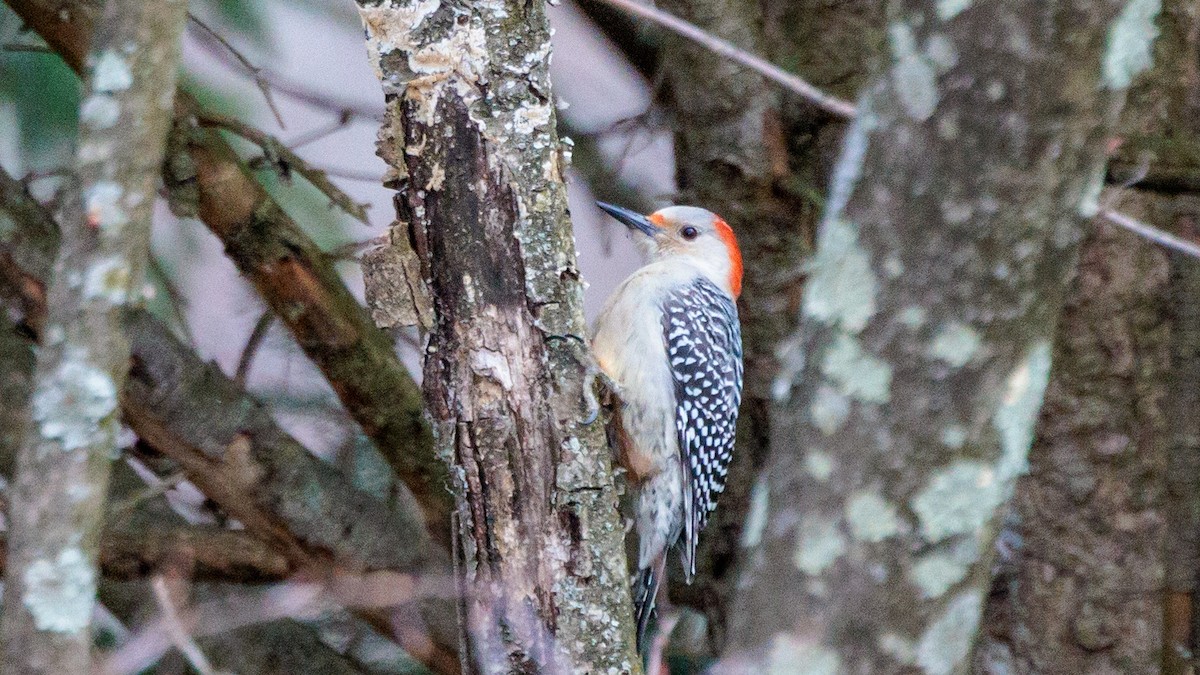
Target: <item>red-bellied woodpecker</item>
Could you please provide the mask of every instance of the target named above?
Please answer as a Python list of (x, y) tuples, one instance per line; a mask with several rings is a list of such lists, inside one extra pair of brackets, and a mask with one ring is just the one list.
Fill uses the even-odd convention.
[(600, 202), (601, 209), (632, 229), (649, 262), (626, 279), (610, 297), (593, 327), (593, 349), (598, 365), (616, 387), (622, 403), (614, 413), (610, 436), (637, 491), (635, 521), (639, 537), (638, 576), (634, 588), (639, 650), (643, 650), (645, 635), (664, 573), (668, 548), (678, 546), (687, 583), (694, 577), (697, 539), (724, 486), (732, 454), (743, 380), (741, 335), (736, 303), (742, 283), (742, 259), (733, 231), (721, 218), (704, 209), (685, 206), (668, 207), (648, 216)]

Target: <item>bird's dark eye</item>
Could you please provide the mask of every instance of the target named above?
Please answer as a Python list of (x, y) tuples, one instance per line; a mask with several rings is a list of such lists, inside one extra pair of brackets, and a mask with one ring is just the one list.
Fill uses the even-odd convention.
[(683, 238), (687, 240), (694, 240), (699, 234), (696, 228), (691, 226), (686, 226), (680, 230), (680, 233)]

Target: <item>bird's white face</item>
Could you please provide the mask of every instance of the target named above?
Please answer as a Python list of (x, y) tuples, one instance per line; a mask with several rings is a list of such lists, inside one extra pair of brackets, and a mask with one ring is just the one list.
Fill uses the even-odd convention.
[(632, 230), (646, 236), (635, 235), (635, 241), (651, 260), (661, 260), (678, 256), (688, 256), (715, 272), (715, 276), (727, 282), (730, 291), (736, 296), (740, 293), (742, 273), (742, 260), (734, 232), (725, 221), (711, 211), (691, 206), (670, 206), (647, 216), (619, 207), (601, 203), (600, 207)]

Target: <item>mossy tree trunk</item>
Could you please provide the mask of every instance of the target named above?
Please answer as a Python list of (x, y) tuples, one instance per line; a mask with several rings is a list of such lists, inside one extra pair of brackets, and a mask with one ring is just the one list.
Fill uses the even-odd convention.
[(964, 668), (983, 606), (999, 514), (1024, 466), (1050, 368), (1055, 325), (1074, 266), (1083, 219), (1095, 214), (1103, 181), (1105, 146), (1132, 78), (1149, 64), (1157, 4), (1151, 1), (981, 2), (902, 1), (889, 4), (888, 61), (860, 96), (860, 111), (843, 144), (803, 301), (801, 328), (783, 359), (768, 464), (753, 492), (744, 540), (746, 563), (722, 665), (727, 670), (804, 662), (815, 671), (956, 673)]

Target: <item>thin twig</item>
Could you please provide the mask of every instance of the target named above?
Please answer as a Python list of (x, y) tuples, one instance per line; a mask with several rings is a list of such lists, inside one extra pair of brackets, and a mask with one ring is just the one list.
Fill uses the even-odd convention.
[(44, 54), (52, 54), (56, 53), (51, 48), (46, 45), (42, 44), (12, 43), (8, 43), (4, 45), (4, 51), (9, 52), (35, 53)]
[(805, 80), (678, 17), (650, 6), (641, 4), (633, 0), (598, 0), (645, 19), (695, 42), (717, 54), (757, 72), (764, 77), (805, 98), (821, 108), (841, 118), (853, 118), (856, 113), (854, 105), (822, 91)]
[(196, 343), (195, 338), (185, 314), (188, 302), (186, 297), (177, 287), (158, 257), (151, 255), (148, 261), (150, 272), (158, 277), (170, 301), (171, 312), (188, 344), (194, 346)]
[(311, 143), (322, 139), (345, 128), (354, 117), (353, 111), (346, 109), (341, 110), (337, 119), (326, 126), (318, 128), (301, 135), (294, 139), (289, 143), (289, 147), (294, 150)]
[(1129, 216), (1106, 208), (1099, 215), (1108, 221), (1131, 232), (1171, 250), (1196, 258), (1200, 259), (1200, 246), (1177, 236), (1143, 223)]
[[(210, 112), (204, 112), (196, 116), (202, 126), (223, 128), (258, 146), (264, 152), (264, 158), (279, 170), (286, 179), (288, 171), (294, 170), (301, 175), (311, 184), (331, 200), (332, 204), (361, 222), (369, 225), (366, 209), (368, 205), (355, 202), (351, 197), (329, 180), (330, 172), (315, 167), (294, 152), (279, 140), (267, 133), (235, 118)], [(371, 181), (378, 183), (382, 178), (377, 174)]]
[(280, 127), (286, 128), (281, 114), (274, 100), (270, 84), (262, 75), (262, 70), (253, 64), (230, 43), (215, 30), (206, 24), (193, 13), (188, 13), (189, 20), (223, 46), (229, 53), (235, 57), (252, 76), (256, 86), (260, 91)]
[(183, 654), (190, 665), (202, 675), (214, 675), (213, 667), (189, 633), (188, 629), (181, 620), (172, 602), (166, 580), (163, 576), (159, 575), (153, 578), (152, 585), (154, 595), (161, 610), (165, 629), (172, 643)]
[(164, 494), (176, 487), (187, 478), (185, 472), (177, 472), (158, 480), (154, 485), (149, 485), (123, 500), (112, 505), (109, 511), (109, 518), (121, 518), (132, 511), (144, 502)]
[[(382, 121), (384, 113), (382, 101), (377, 105), (352, 101), (312, 90), (305, 85), (287, 79), (267, 69), (259, 69), (258, 76), (269, 84), (273, 91), (312, 107), (329, 111), (340, 115), (346, 113), (358, 118), (373, 120), (377, 122)], [(201, 41), (199, 46), (223, 64), (233, 67), (233, 59), (226, 50), (221, 48), (212, 41)]]
[(350, 169), (331, 167), (321, 167), (318, 170), (327, 175), (351, 180), (379, 184), (383, 177), (382, 173), (361, 171), (357, 171)]
[(233, 378), (238, 387), (245, 389), (245, 382), (255, 357), (275, 319), (275, 313), (268, 308), (259, 318), (242, 352)]

